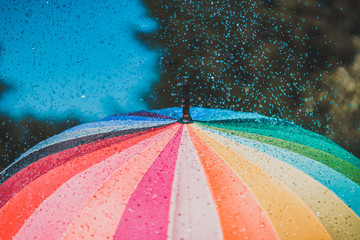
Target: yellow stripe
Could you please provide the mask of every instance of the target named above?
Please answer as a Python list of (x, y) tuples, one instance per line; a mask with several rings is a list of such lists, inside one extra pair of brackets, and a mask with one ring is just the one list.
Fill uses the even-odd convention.
[(224, 137), (222, 137), (209, 131), (202, 129), (208, 136), (215, 139), (220, 143), (228, 147), (235, 152), (241, 155), (263, 169), (268, 173), (281, 181), (301, 198), (319, 219), (333, 239), (356, 239), (356, 237), (360, 236), (360, 218), (340, 199), (331, 191), (320, 183), (306, 174), (291, 166), (277, 159), (258, 151), (240, 144)]
[(210, 146), (238, 175), (254, 194), (262, 208), (266, 211), (271, 222), (280, 239), (331, 239), (329, 234), (319, 220), (300, 198), (295, 195), (286, 185), (274, 177), (266, 173), (266, 171), (258, 167), (240, 155), (231, 150), (228, 146), (223, 145), (208, 136), (201, 130), (197, 127), (193, 127), (200, 138)]

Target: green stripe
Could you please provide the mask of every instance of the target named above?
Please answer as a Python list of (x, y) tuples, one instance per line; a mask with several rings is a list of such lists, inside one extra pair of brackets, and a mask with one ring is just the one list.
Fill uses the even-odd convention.
[(267, 136), (250, 133), (229, 129), (225, 126), (220, 128), (205, 124), (202, 125), (237, 136), (243, 137), (249, 139), (265, 143), (298, 153), (304, 156), (308, 157), (321, 163), (331, 168), (350, 179), (357, 184), (360, 185), (360, 170), (354, 166), (347, 162), (333, 155), (317, 149), (297, 143), (276, 138)]
[(284, 126), (263, 124), (253, 123), (243, 123), (239, 124), (233, 123), (222, 124), (216, 123), (215, 124), (211, 123), (210, 125), (216, 127), (251, 133), (273, 137), (297, 143), (324, 151), (329, 153), (348, 162), (358, 168), (360, 168), (360, 160), (350, 153), (329, 139), (325, 137), (310, 131), (302, 128), (298, 126)]

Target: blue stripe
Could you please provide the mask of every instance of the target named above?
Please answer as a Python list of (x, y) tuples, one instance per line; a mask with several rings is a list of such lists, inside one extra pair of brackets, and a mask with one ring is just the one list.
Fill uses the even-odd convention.
[[(196, 121), (212, 121), (217, 120), (217, 121), (221, 120), (242, 119), (273, 119), (256, 113), (242, 112), (235, 111), (222, 109), (210, 109), (198, 107), (191, 107), (190, 110), (191, 117)], [(165, 108), (167, 109), (153, 110), (149, 111), (155, 113), (178, 119), (182, 117), (182, 108)]]
[(126, 120), (143, 121), (156, 121), (167, 120), (171, 120), (169, 119), (163, 119), (151, 117), (138, 116), (124, 115), (118, 115), (116, 116), (112, 116), (106, 117), (102, 119), (101, 119), (97, 122), (104, 121), (121, 120)]
[(135, 118), (129, 117), (125, 117), (127, 118), (120, 118), (117, 120), (111, 120), (111, 119), (103, 121), (99, 121), (80, 125), (74, 127), (65, 131), (66, 132), (71, 132), (80, 130), (84, 129), (95, 128), (109, 127), (118, 126), (125, 126), (140, 125), (138, 124), (144, 125), (145, 128), (147, 124), (148, 125), (151, 126), (155, 125), (159, 125), (176, 122), (175, 120), (163, 119), (154, 119), (149, 120), (149, 118), (139, 117), (133, 117)]

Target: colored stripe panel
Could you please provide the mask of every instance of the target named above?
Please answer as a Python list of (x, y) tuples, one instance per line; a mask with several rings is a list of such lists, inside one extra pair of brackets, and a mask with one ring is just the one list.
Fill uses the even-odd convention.
[[(44, 143), (45, 141), (40, 143), (36, 145), (32, 148), (25, 154), (24, 154), (12, 164), (2, 172), (0, 174), (0, 183), (5, 181), (21, 169), (42, 158), (65, 150), (71, 148), (90, 143), (107, 139), (124, 135), (135, 133), (145, 132), (153, 128), (147, 127), (149, 128), (135, 129), (127, 129), (118, 131), (103, 133), (99, 133), (92, 135), (88, 135), (78, 138), (70, 139), (63, 141), (50, 143), (48, 142)], [(166, 125), (155, 128), (160, 129), (167, 126), (172, 126), (170, 125)], [(65, 140), (60, 138), (58, 134), (57, 136), (58, 140)]]
[[(279, 122), (282, 120), (275, 119), (268, 117), (255, 113), (242, 112), (238, 112), (230, 110), (220, 109), (215, 109), (196, 107), (190, 107), (190, 113), (193, 119), (197, 121), (217, 121), (233, 119), (235, 120), (240, 119), (250, 119), (253, 121), (259, 121), (267, 119), (273, 122)], [(156, 113), (178, 119), (182, 118), (182, 108), (168, 108), (164, 109), (156, 110), (151, 110), (151, 112)], [(286, 121), (281, 121), (284, 122)]]
[(79, 125), (69, 129), (64, 132), (65, 133), (73, 133), (82, 130), (90, 130), (92, 131), (98, 129), (105, 129), (109, 127), (123, 127), (140, 128), (152, 126), (152, 127), (156, 127), (157, 125), (170, 124), (175, 122), (175, 120), (167, 120), (145, 119), (131, 119), (131, 117), (128, 117), (123, 119), (109, 120), (104, 120), (96, 122), (88, 123)]
[(294, 142), (326, 152), (338, 157), (348, 162), (358, 168), (360, 168), (360, 160), (350, 153), (329, 139), (325, 137), (304, 129), (298, 126), (286, 126), (266, 124), (258, 124), (254, 123), (250, 124), (245, 124), (227, 123), (226, 125), (222, 124), (215, 124), (211, 123), (210, 126), (232, 130), (251, 133), (273, 137), (285, 140)]
[(133, 239), (166, 239), (171, 193), (171, 188), (174, 176), (175, 167), (183, 128), (183, 125), (175, 136), (168, 144), (146, 173), (133, 193), (122, 216), (114, 238), (115, 239), (124, 239), (128, 240)]
[(95, 193), (84, 207), (78, 214), (68, 229), (64, 238), (69, 240), (76, 239), (113, 239), (116, 230), (121, 217), (129, 200), (131, 195), (142, 178), (151, 165), (163, 150), (170, 140), (172, 139), (176, 132), (175, 131), (165, 136), (158, 142), (154, 145), (149, 147), (143, 152), (127, 163), (118, 171)]
[(154, 134), (152, 133), (147, 134), (132, 138), (123, 142), (104, 148), (81, 157), (75, 158), (58, 167), (51, 170), (26, 186), (5, 204), (0, 210), (0, 217), (3, 221), (0, 222), (0, 238), (7, 239), (15, 234), (34, 211), (43, 201), (65, 182), (75, 175), (83, 171), (101, 161), (113, 155), (117, 152), (120, 152), (135, 145), (141, 141), (150, 141), (146, 138)]
[(234, 135), (239, 136), (250, 139), (276, 146), (298, 153), (302, 155), (318, 161), (330, 167), (336, 171), (342, 174), (353, 181), (360, 186), (360, 169), (359, 169), (347, 162), (335, 156), (325, 152), (303, 145), (297, 143), (266, 136), (237, 131), (220, 128), (208, 127), (225, 132)]
[(257, 150), (282, 161), (300, 170), (321, 183), (333, 192), (359, 216), (360, 216), (360, 186), (336, 171), (327, 166), (316, 161), (291, 151), (286, 150), (278, 147), (233, 135), (220, 131), (215, 130), (211, 128), (207, 128), (201, 127), (220, 136), (223, 136), (244, 145)]
[(151, 135), (146, 135), (148, 138), (154, 135), (173, 126), (171, 125), (164, 128), (157, 128), (153, 130), (149, 130), (142, 132), (134, 133), (112, 138), (102, 140), (86, 144), (59, 152), (43, 158), (24, 168), (19, 171), (6, 181), (0, 185), (0, 208), (12, 197), (27, 185), (36, 179), (50, 170), (59, 166), (76, 157), (79, 157), (109, 146), (129, 139), (143, 134), (152, 133)]
[[(88, 136), (101, 134), (106, 136), (115, 132), (124, 131), (128, 130), (133, 131), (142, 130), (146, 128), (148, 129), (152, 127), (159, 127), (170, 124), (172, 123), (166, 124), (167, 123), (157, 124), (151, 123), (145, 124), (147, 123), (123, 124), (118, 124), (113, 126), (88, 128), (80, 129), (73, 131), (68, 130), (60, 134), (54, 136), (36, 145), (34, 148), (37, 147), (41, 148), (61, 142), (69, 140), (76, 140), (76, 139)], [(28, 151), (33, 151), (33, 148)], [(84, 125), (80, 125), (79, 128)]]
[(213, 199), (204, 173), (201, 164), (194, 147), (191, 142), (187, 126), (185, 125), (182, 137), (175, 171), (175, 175), (172, 189), (168, 233), (168, 239), (197, 239), (218, 240), (223, 239), (221, 226), (219, 220)]
[(148, 112), (142, 111), (144, 112), (139, 112), (124, 114), (119, 114), (111, 116), (106, 117), (101, 119), (100, 121), (118, 120), (121, 119), (130, 119), (148, 121), (152, 121), (167, 120), (172, 119), (170, 120), (175, 120), (177, 119), (167, 117), (167, 116), (162, 115), (150, 112)]
[(85, 129), (81, 129), (77, 131), (70, 131), (70, 129), (59, 134), (49, 138), (39, 143), (22, 155), (15, 161), (18, 161), (25, 157), (34, 152), (52, 145), (64, 142), (70, 140), (74, 145), (79, 141), (81, 141), (84, 137), (93, 136), (97, 137), (98, 139), (102, 139), (111, 137), (115, 135), (119, 132), (128, 131), (137, 132), (150, 129), (151, 128), (155, 128), (160, 127), (174, 123), (173, 121), (168, 123), (156, 124), (148, 123), (129, 125), (117, 125), (110, 127), (95, 128)]
[(112, 120), (121, 121), (131, 120), (134, 121), (151, 121), (149, 122), (157, 121), (161, 121), (161, 119), (154, 118), (148, 117), (137, 116), (123, 115), (114, 115), (112, 116), (111, 116), (103, 118), (95, 122), (110, 121), (114, 121)]
[(300, 198), (280, 181), (267, 173), (262, 169), (258, 167), (230, 149), (207, 136), (199, 127), (194, 127), (194, 131), (199, 135), (201, 139), (209, 145), (237, 174), (255, 195), (259, 203), (265, 210), (280, 239), (331, 239), (331, 237), (318, 219)]
[(130, 113), (127, 115), (134, 116), (144, 116), (153, 118), (164, 119), (173, 119), (177, 120), (175, 118), (167, 117), (169, 116), (161, 115), (156, 113), (145, 111), (140, 111), (138, 112)]
[(302, 199), (319, 219), (333, 239), (356, 239), (356, 236), (360, 236), (360, 218), (337, 197), (334, 193), (312, 178), (293, 167), (275, 158), (269, 156), (263, 153), (240, 144), (224, 137), (218, 135), (209, 131), (203, 130), (210, 137), (217, 140), (220, 143), (230, 148), (231, 150), (240, 154), (261, 168), (284, 183)]
[(214, 202), (216, 204), (222, 227), (224, 239), (278, 239), (276, 234), (264, 211), (259, 204), (257, 200), (232, 169), (206, 144), (201, 139), (196, 133), (192, 127), (189, 127), (190, 136), (200, 159), (212, 191)]
[[(141, 153), (146, 149), (167, 135), (171, 133), (170, 130), (139, 143), (119, 153), (117, 153), (76, 175), (70, 179), (45, 200), (41, 204), (30, 217), (22, 227), (15, 237), (15, 239), (60, 239), (63, 235), (69, 225), (83, 207), (97, 190), (125, 163)], [(86, 160), (91, 161), (89, 157)], [(176, 129), (172, 131), (178, 131)]]

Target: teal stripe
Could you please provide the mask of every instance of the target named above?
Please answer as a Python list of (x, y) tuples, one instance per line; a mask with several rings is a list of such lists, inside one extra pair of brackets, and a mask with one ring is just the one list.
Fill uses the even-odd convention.
[(350, 153), (329, 139), (325, 137), (302, 128), (297, 126), (280, 126), (264, 124), (248, 123), (244, 123), (238, 124), (234, 123), (224, 124), (214, 123), (210, 123), (209, 126), (223, 128), (237, 131), (246, 132), (277, 138), (297, 143), (323, 151), (342, 159), (360, 169), (360, 160)]
[(315, 160), (333, 169), (339, 173), (345, 176), (360, 186), (360, 170), (351, 164), (329, 153), (307, 146), (297, 143), (276, 138), (267, 136), (261, 135), (245, 132), (237, 131), (233, 129), (228, 129), (224, 126), (223, 128), (216, 128), (210, 125), (204, 125), (211, 128), (225, 132), (233, 135), (238, 136), (257, 141), (265, 143), (285, 149), (302, 155)]
[(315, 179), (333, 192), (345, 203), (360, 217), (360, 186), (355, 183), (348, 178), (325, 165), (307, 157), (298, 154), (269, 144), (259, 143), (259, 142), (238, 136), (232, 135), (223, 131), (216, 130), (212, 128), (201, 126), (205, 129), (219, 135), (244, 145), (280, 160), (296, 168)]

